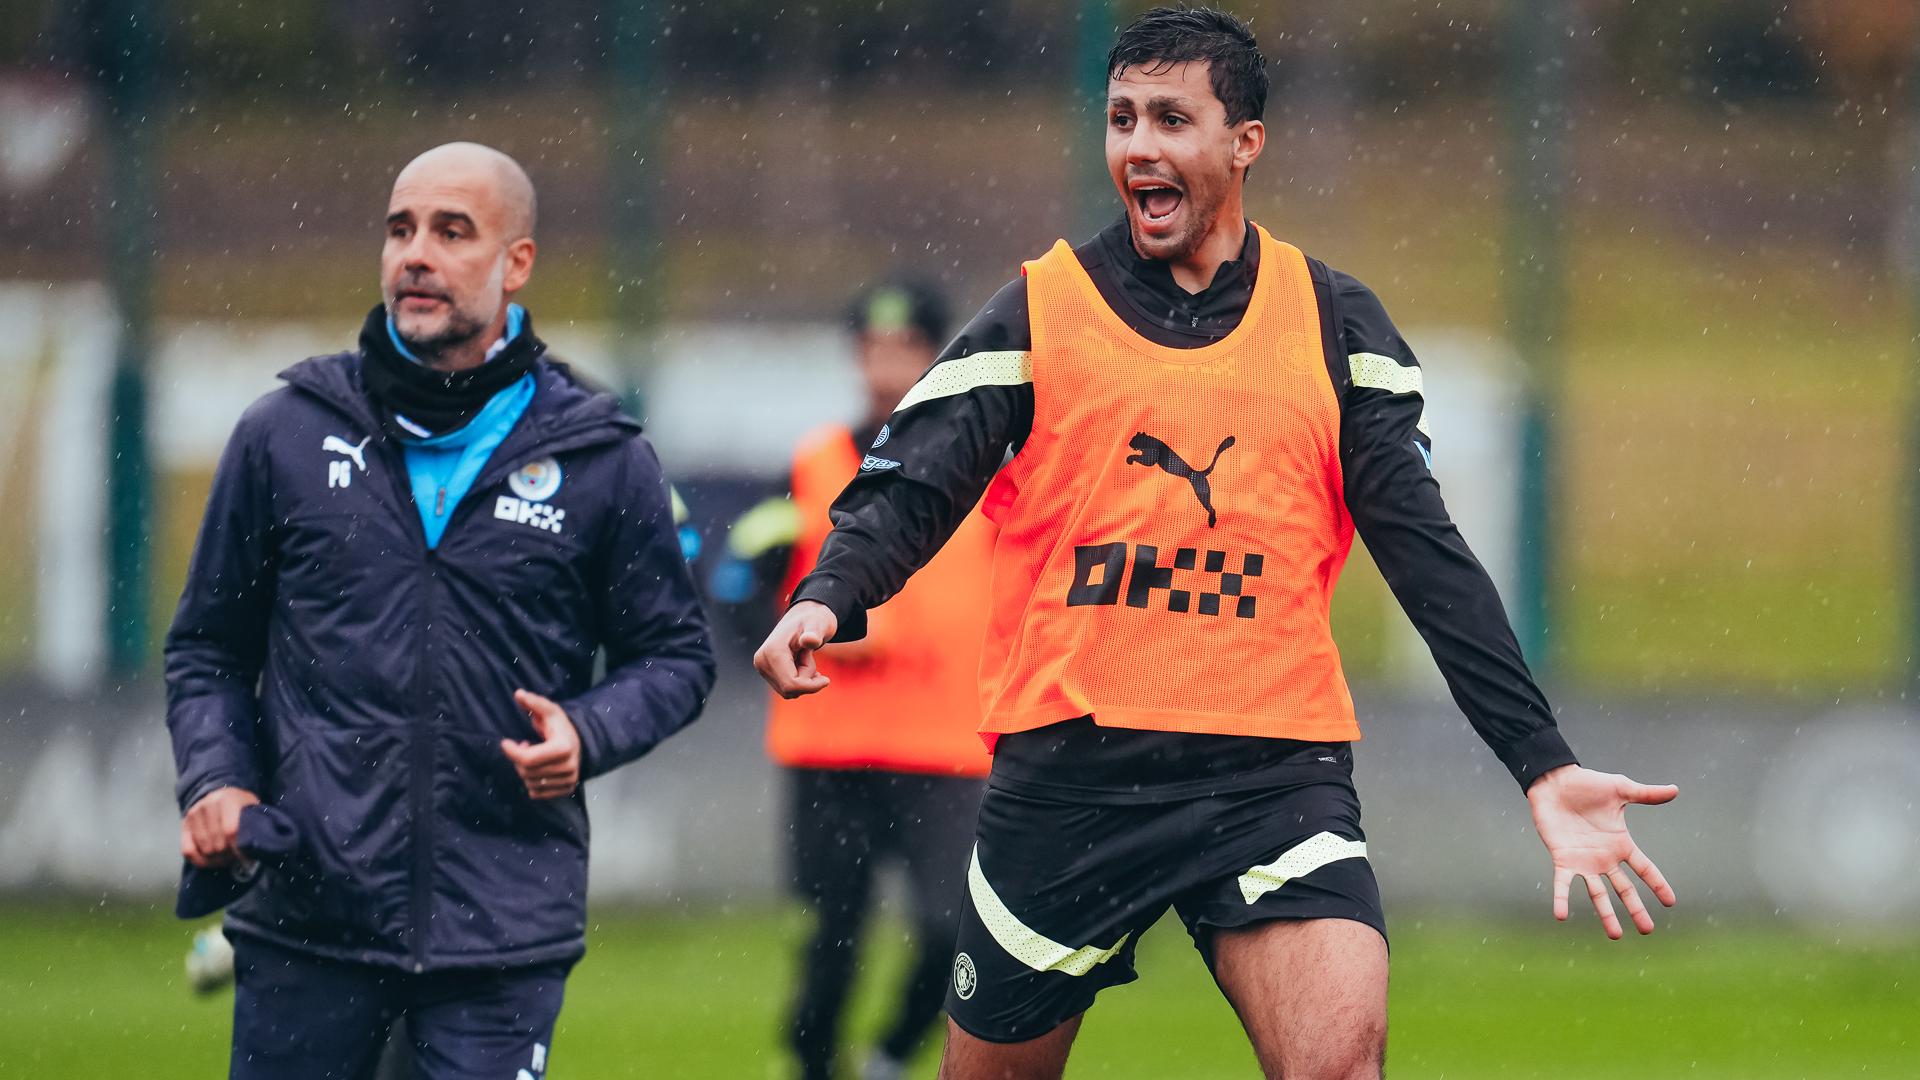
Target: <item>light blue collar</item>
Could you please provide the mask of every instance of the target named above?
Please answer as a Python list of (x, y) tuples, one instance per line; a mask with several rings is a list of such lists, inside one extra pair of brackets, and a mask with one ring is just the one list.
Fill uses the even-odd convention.
[(428, 548), (436, 548), (453, 514), (467, 494), (492, 455), (517, 424), (535, 395), (536, 380), (530, 372), (494, 396), (469, 423), (452, 431), (425, 439), (401, 441), (415, 504), (420, 512)]

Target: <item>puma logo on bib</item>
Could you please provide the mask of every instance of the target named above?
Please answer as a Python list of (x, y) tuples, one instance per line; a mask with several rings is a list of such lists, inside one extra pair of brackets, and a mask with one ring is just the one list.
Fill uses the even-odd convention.
[(1133, 437), (1129, 445), (1138, 452), (1126, 458), (1126, 464), (1140, 464), (1151, 468), (1157, 465), (1171, 475), (1189, 481), (1202, 508), (1207, 511), (1209, 528), (1217, 524), (1217, 515), (1211, 503), (1211, 490), (1209, 478), (1217, 465), (1221, 453), (1235, 444), (1236, 438), (1230, 435), (1219, 444), (1209, 465), (1205, 470), (1195, 470), (1164, 442), (1141, 431)]

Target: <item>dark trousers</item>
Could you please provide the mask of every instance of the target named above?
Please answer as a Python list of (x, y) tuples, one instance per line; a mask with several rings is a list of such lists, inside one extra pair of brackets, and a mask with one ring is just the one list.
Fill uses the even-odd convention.
[(391, 1026), (404, 1015), (413, 1053), (413, 1076), (419, 1080), (491, 1077), (541, 1080), (571, 961), (502, 969), (469, 969), (410, 974), (389, 968), (324, 959), (240, 935), (234, 935), (236, 987), (231, 1076), (237, 1080), (362, 1080), (372, 1077)]
[(832, 1074), (841, 1016), (854, 978), (857, 937), (872, 902), (874, 860), (890, 855), (903, 859), (912, 885), (917, 960), (882, 1048), (895, 1059), (906, 1058), (922, 1040), (942, 1008), (959, 924), (970, 846), (985, 782), (977, 779), (864, 770), (788, 769), (792, 801), (790, 829), (794, 889), (816, 915), (815, 931), (804, 952), (800, 987), (789, 1036), (807, 1080), (827, 1080)]

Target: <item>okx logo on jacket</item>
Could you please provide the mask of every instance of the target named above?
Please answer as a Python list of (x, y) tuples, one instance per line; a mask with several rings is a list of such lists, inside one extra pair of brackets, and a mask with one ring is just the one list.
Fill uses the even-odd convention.
[(555, 533), (561, 533), (566, 511), (549, 505), (546, 501), (559, 491), (563, 479), (561, 469), (556, 459), (550, 456), (524, 466), (508, 476), (508, 484), (514, 495), (501, 495), (496, 500), (494, 518), (522, 524), (526, 524)]

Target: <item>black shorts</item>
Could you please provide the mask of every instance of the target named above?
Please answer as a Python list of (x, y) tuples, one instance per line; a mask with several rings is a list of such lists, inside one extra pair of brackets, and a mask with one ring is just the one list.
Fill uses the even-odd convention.
[(1375, 880), (1367, 858), (1349, 757), (1305, 773), (1297, 783), (1150, 805), (1119, 805), (1063, 800), (990, 785), (982, 805), (946, 1009), (956, 1024), (976, 1038), (998, 1043), (1023, 1042), (1043, 1035), (1089, 1007), (1100, 989), (1133, 981), (1136, 940), (1172, 906), (1211, 967), (1213, 932), (1273, 919), (1348, 919), (1387, 933)]

